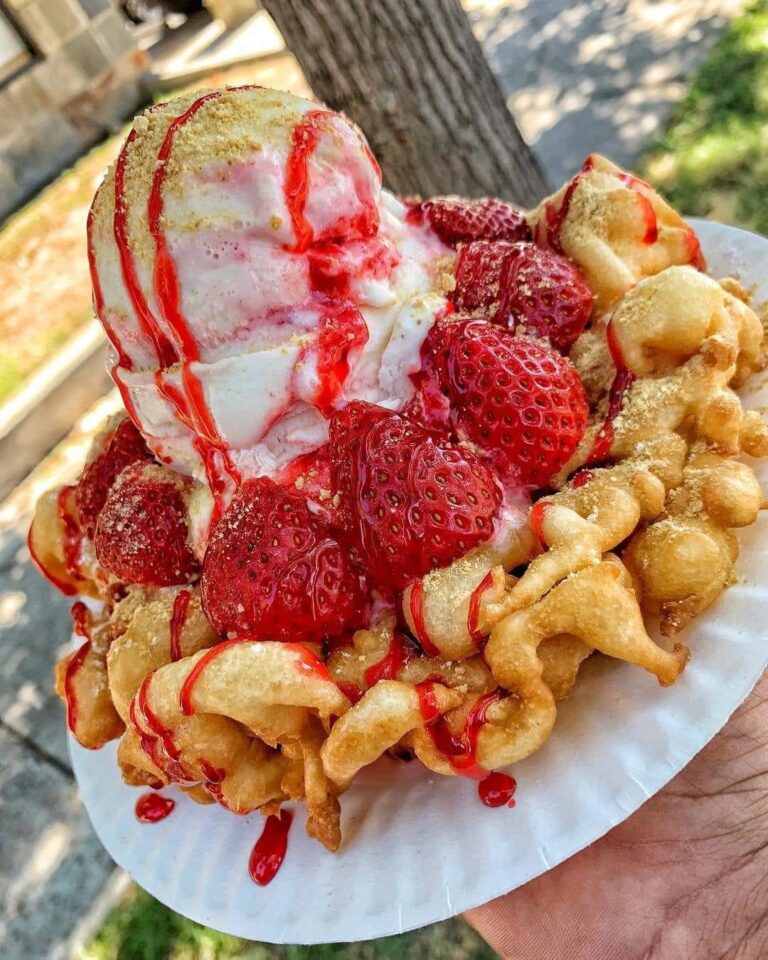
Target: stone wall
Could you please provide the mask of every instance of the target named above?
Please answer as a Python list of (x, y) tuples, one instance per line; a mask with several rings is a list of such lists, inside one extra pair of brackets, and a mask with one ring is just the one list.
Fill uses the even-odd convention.
[(1, 0), (0, 9), (19, 26), (37, 55), (27, 66), (0, 87), (0, 220), (9, 214), (105, 134), (117, 129), (123, 120), (134, 111), (141, 98), (141, 76), (147, 68), (145, 55), (137, 48), (123, 16), (109, 0)]

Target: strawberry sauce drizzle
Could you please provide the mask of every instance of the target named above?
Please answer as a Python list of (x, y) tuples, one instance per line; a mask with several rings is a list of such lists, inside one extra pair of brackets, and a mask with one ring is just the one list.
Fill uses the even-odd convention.
[(400, 671), (417, 657), (418, 653), (402, 634), (395, 632), (386, 655), (377, 663), (368, 668), (365, 672), (365, 681), (369, 688), (381, 680), (395, 680)]
[(174, 799), (153, 793), (147, 793), (138, 798), (135, 805), (135, 816), (140, 822), (149, 824), (158, 822), (164, 819), (171, 814), (176, 805)]
[(475, 589), (470, 596), (467, 618), (467, 630), (473, 643), (479, 648), (483, 645), (485, 637), (478, 627), (480, 614), (480, 606), (482, 599), (484, 593), (492, 587), (494, 580), (493, 571), (489, 571)]
[(592, 480), (594, 474), (588, 469), (582, 468), (573, 475), (570, 480), (570, 485), (572, 489), (577, 489), (582, 487)]
[(444, 715), (439, 714), (433, 683), (426, 681), (415, 686), (421, 713), (427, 730), (435, 747), (459, 775), (481, 780), (488, 776), (488, 771), (477, 763), (477, 748), (479, 733), (487, 718), (487, 713), (492, 704), (506, 699), (510, 694), (497, 689), (480, 697), (469, 712), (462, 730), (457, 734), (452, 732)]
[(187, 590), (181, 590), (174, 599), (170, 623), (170, 652), (172, 663), (177, 661), (182, 657), (181, 648), (181, 636), (188, 612), (189, 605), (191, 598), (191, 593)]
[[(194, 716), (195, 710), (191, 700), (194, 688), (202, 673), (216, 657), (229, 648), (248, 641), (248, 637), (240, 637), (227, 640), (209, 649), (191, 669), (182, 686), (179, 696), (179, 704), (181, 712), (186, 716)], [(298, 655), (297, 669), (306, 675), (314, 675), (323, 680), (332, 681), (329, 671), (323, 662), (309, 650), (301, 644), (287, 642), (282, 644), (283, 648), (290, 650)]]
[(70, 512), (67, 502), (74, 493), (74, 486), (64, 486), (58, 494), (58, 511), (64, 534), (62, 544), (66, 571), (71, 577), (77, 580), (83, 580), (79, 560), (83, 538), (83, 532), (74, 514)]
[(133, 366), (131, 359), (125, 352), (120, 340), (106, 317), (103, 294), (97, 268), (93, 241), (94, 209), (92, 205), (88, 212), (86, 233), (87, 237), (87, 252), (93, 295), (93, 304), (96, 315), (101, 323), (117, 357), (117, 364), (110, 369), (110, 374), (118, 389), (126, 411), (136, 427), (140, 430), (140, 423), (136, 409), (126, 384), (119, 377), (119, 370), (132, 370)]
[(635, 374), (627, 366), (616, 339), (611, 323), (606, 327), (606, 337), (610, 354), (616, 368), (616, 373), (608, 394), (608, 410), (604, 421), (596, 437), (586, 462), (590, 465), (601, 462), (609, 457), (614, 437), (614, 421), (622, 410), (625, 396), (635, 381)]
[(284, 196), (292, 224), (295, 242), (286, 249), (296, 253), (305, 253), (312, 244), (314, 239), (314, 230), (304, 214), (309, 192), (309, 161), (319, 142), (321, 131), (317, 121), (330, 116), (330, 112), (325, 110), (314, 110), (308, 112), (292, 131), (292, 144), (286, 167), (284, 185)]
[(553, 203), (547, 203), (544, 212), (544, 220), (536, 225), (535, 238), (536, 242), (542, 244), (559, 253), (564, 254), (561, 239), (562, 229), (569, 212), (576, 190), (587, 173), (591, 171), (594, 165), (593, 157), (589, 156), (585, 161), (581, 168), (568, 185), (559, 206)]
[(517, 785), (515, 779), (508, 775), (501, 772), (495, 771), (490, 774), (478, 784), (478, 794), (484, 805), (494, 808), (506, 805), (511, 809), (516, 805), (513, 796)]
[(545, 515), (548, 509), (552, 506), (551, 502), (545, 501), (539, 501), (531, 508), (529, 516), (529, 525), (542, 546), (546, 547), (547, 543), (542, 530)]
[(249, 873), (253, 881), (262, 886), (266, 885), (272, 881), (277, 873), (284, 859), (287, 848), (289, 830), (293, 819), (292, 812), (282, 809), (279, 816), (271, 814), (267, 819), (262, 833), (255, 845), (249, 857)]
[(115, 208), (113, 226), (114, 238), (119, 254), (123, 279), (142, 332), (153, 344), (159, 367), (164, 369), (176, 363), (179, 358), (177, 353), (164, 331), (160, 327), (149, 306), (139, 282), (134, 258), (128, 240), (127, 204), (125, 198), (125, 172), (129, 150), (139, 134), (133, 129), (123, 145), (115, 165)]
[[(200, 348), (181, 310), (181, 291), (175, 262), (168, 248), (162, 225), (164, 210), (163, 194), (169, 159), (177, 132), (190, 121), (206, 103), (221, 96), (224, 91), (213, 91), (196, 99), (185, 112), (174, 119), (168, 127), (159, 151), (147, 206), (149, 231), (155, 243), (156, 252), (154, 278), (155, 293), (163, 317), (176, 340), (182, 362), (182, 381), (184, 395), (177, 391), (170, 395), (162, 377), (156, 377), (157, 386), (170, 401), (184, 423), (189, 426), (191, 421), (196, 437), (194, 444), (201, 457), (214, 499), (211, 527), (215, 525), (223, 512), (225, 496), (228, 484), (221, 471), (221, 466), (237, 486), (240, 482), (240, 475), (232, 461), (229, 449), (219, 433), (205, 397), (203, 386), (191, 369), (191, 363), (200, 360)], [(161, 362), (161, 370), (166, 366)]]
[(57, 589), (65, 596), (73, 596), (77, 594), (78, 590), (76, 586), (68, 581), (60, 577), (46, 566), (36, 551), (33, 538), (33, 526), (30, 526), (27, 537), (27, 547), (31, 558), (35, 566), (42, 575)]
[(89, 630), (89, 611), (83, 602), (77, 601), (71, 609), (74, 632), (86, 640), (70, 659), (66, 667), (63, 686), (66, 709), (66, 720), (68, 728), (82, 746), (86, 746), (79, 738), (76, 731), (78, 712), (78, 704), (75, 689), (75, 680), (91, 649), (91, 642)]
[(656, 215), (649, 197), (636, 188), (642, 187), (652, 190), (651, 186), (643, 180), (631, 174), (622, 173), (617, 176), (620, 181), (629, 187), (635, 194), (645, 226), (645, 232), (642, 238), (643, 243), (649, 245), (655, 243), (658, 238), (658, 225)]
[(413, 624), (414, 633), (417, 640), (426, 654), (431, 657), (437, 657), (441, 654), (438, 649), (432, 642), (427, 633), (423, 610), (424, 594), (423, 581), (417, 580), (412, 585), (409, 600), (409, 610)]
[(358, 702), (363, 696), (365, 692), (362, 688), (352, 682), (343, 680), (337, 680), (336, 684), (339, 689), (350, 701), (353, 705)]

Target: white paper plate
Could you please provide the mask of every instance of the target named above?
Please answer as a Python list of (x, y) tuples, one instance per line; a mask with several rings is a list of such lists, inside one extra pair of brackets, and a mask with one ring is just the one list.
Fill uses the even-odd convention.
[[(344, 846), (335, 856), (305, 836), (302, 809), (297, 811), (284, 864), (270, 886), (259, 888), (249, 878), (246, 861), (264, 822), (259, 815), (239, 818), (218, 807), (201, 807), (181, 796), (171, 817), (155, 825), (141, 825), (133, 815), (138, 792), (121, 783), (113, 745), (92, 753), (71, 742), (72, 764), (93, 826), (110, 855), (146, 890), (173, 909), (194, 920), (238, 936), (277, 943), (314, 943), (361, 940), (395, 934), (449, 917), (516, 888), (581, 850), (628, 816), (683, 768), (719, 729), (752, 688), (768, 660), (768, 646), (761, 630), (768, 598), (768, 516), (741, 536), (738, 582), (681, 638), (691, 646), (692, 661), (675, 687), (662, 690), (652, 676), (632, 666), (596, 657), (586, 663), (572, 697), (559, 707), (554, 734), (536, 755), (513, 768), (518, 784), (516, 807), (488, 809), (478, 801), (475, 783), (404, 767), (401, 775), (357, 784), (342, 797)], [(746, 285), (756, 284), (759, 298), (768, 298), (768, 240), (746, 232), (706, 222), (695, 223), (713, 275), (738, 274)], [(744, 396), (750, 406), (768, 403), (768, 387)], [(768, 470), (761, 464), (761, 481), (768, 482)]]

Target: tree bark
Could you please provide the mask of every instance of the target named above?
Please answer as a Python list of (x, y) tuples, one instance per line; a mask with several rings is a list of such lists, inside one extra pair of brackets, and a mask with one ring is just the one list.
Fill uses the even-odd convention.
[(398, 194), (498, 196), (524, 206), (533, 206), (548, 190), (546, 179), (533, 153), (523, 140), (459, 0), (262, 0), (301, 66), (316, 96), (333, 108), (345, 112), (362, 127), (382, 167), (386, 184)]

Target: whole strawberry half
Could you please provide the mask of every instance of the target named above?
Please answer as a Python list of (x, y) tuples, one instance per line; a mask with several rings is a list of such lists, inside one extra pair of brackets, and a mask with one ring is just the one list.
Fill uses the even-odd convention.
[(105, 437), (102, 451), (87, 464), (76, 486), (75, 499), (81, 525), (90, 539), (94, 536), (98, 516), (116, 479), (125, 467), (135, 462), (153, 460), (152, 455), (140, 433), (130, 419), (126, 417), (120, 421), (116, 428)]
[(122, 471), (109, 492), (97, 521), (94, 542), (99, 563), (125, 583), (161, 586), (167, 586), (189, 582), (198, 572), (198, 564), (189, 544), (187, 501), (192, 481), (172, 471), (154, 464), (139, 462), (130, 465)]
[(246, 481), (236, 493), (228, 509), (214, 529), (203, 560), (202, 601), (207, 617), (219, 633), (261, 639), (315, 642), (364, 624), (368, 591), (363, 577), (353, 569), (349, 556), (333, 536), (323, 515), (310, 509), (306, 501), (265, 477)]
[(531, 239), (531, 232), (523, 213), (504, 201), (493, 198), (469, 199), (451, 196), (432, 198), (414, 203), (410, 208), (407, 216), (411, 223), (422, 223), (426, 221), (445, 243), (455, 247), (458, 243), (481, 239), (514, 241)]
[(487, 319), (504, 325), (517, 332), (549, 340), (556, 349), (566, 353), (589, 321), (593, 304), (593, 294), (586, 281), (575, 266), (564, 257), (529, 243), (507, 243), (476, 241), (461, 247), (456, 268), (456, 286), (453, 297), (457, 310), (466, 313), (480, 312)]
[(345, 542), (351, 543), (376, 587), (399, 589), (433, 569), (443, 567), (492, 535), (494, 518), (500, 506), (501, 490), (492, 472), (468, 449), (437, 440), (434, 435), (398, 414), (362, 401), (355, 401), (335, 413), (330, 423), (331, 478), (340, 500), (337, 521)]
[(514, 336), (503, 328), (482, 320), (455, 320), (436, 324), (428, 335), (424, 350), (434, 356), (433, 369), (450, 403), (453, 424), (458, 437), (471, 441), (493, 456), (504, 476), (515, 475), (524, 486), (543, 489), (573, 453), (585, 430), (589, 412), (584, 389), (578, 374), (568, 360), (543, 343)]

